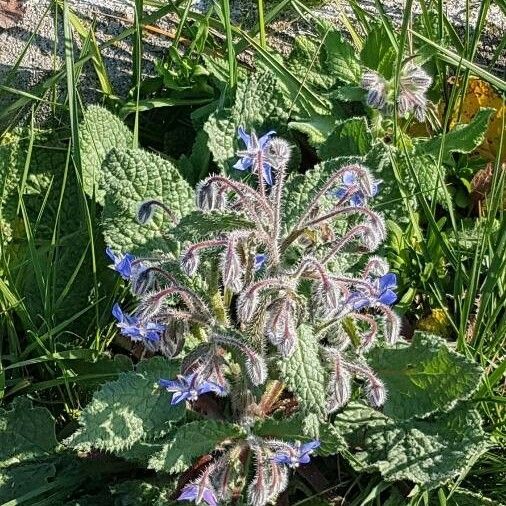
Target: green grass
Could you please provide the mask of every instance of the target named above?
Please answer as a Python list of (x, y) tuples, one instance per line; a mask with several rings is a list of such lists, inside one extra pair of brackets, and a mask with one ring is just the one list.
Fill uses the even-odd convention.
[[(7, 247), (6, 238), (0, 236), (0, 394), (8, 401), (18, 395), (28, 394), (35, 400), (50, 407), (64, 429), (71, 420), (70, 413), (86, 404), (93, 386), (118, 374), (105, 355), (115, 337), (108, 311), (113, 301), (125, 294), (118, 282), (112, 289), (101, 279), (103, 256), (98, 204), (86, 197), (82, 183), (79, 125), (83, 105), (77, 81), (85, 66), (93, 68), (105, 101), (125, 116), (133, 114), (134, 145), (143, 144), (143, 115), (166, 107), (174, 111), (213, 103), (214, 98), (174, 96), (143, 97), (142, 65), (144, 26), (156, 23), (169, 13), (177, 18), (174, 44), (181, 47), (188, 34), (200, 42), (191, 46), (191, 57), (196, 61), (202, 54), (220, 58), (226, 65), (228, 90), (234, 90), (243, 68), (236, 57), (249, 51), (281, 80), (295, 99), (302, 100), (309, 111), (326, 106), (307, 81), (296, 76), (268, 46), (268, 25), (291, 7), (292, 15), (310, 17), (309, 9), (302, 1), (258, 2), (258, 23), (249, 30), (232, 23), (229, 0), (216, 1), (210, 16), (191, 12), (189, 1), (136, 0), (134, 25), (99, 45), (93, 30), (72, 11), (69, 1), (53, 0), (45, 14), (64, 26), (64, 64), (30, 91), (16, 90), (11, 85), (35, 36), (31, 38), (0, 86), (0, 96), (11, 100), (0, 113), (4, 144), (28, 111), (33, 119), (23, 131), (25, 148), (17, 211), (18, 216), (15, 248)], [(484, 223), (471, 254), (460, 243), (461, 218), (450, 208), (443, 217), (432, 196), (424, 193), (407, 155), (409, 170), (417, 184), (416, 197), (422, 210), (418, 216), (406, 206), (409, 228), (420, 249), (412, 248), (410, 261), (418, 275), (411, 284), (430, 301), (431, 309), (443, 309), (448, 317), (456, 349), (480, 363), (486, 373), (473, 402), (484, 417), (491, 445), (457, 480), (436, 491), (415, 490), (409, 500), (409, 505), (447, 504), (459, 487), (482, 492), (497, 502), (506, 495), (505, 461), (506, 413), (504, 393), (506, 326), (506, 220), (504, 216), (505, 174), (497, 157)], [(449, 88), (446, 83), (451, 71), (465, 83), (471, 74), (493, 85), (500, 92), (506, 92), (506, 82), (491, 71), (505, 39), (500, 44), (488, 69), (475, 63), (478, 46), (491, 1), (482, 1), (475, 26), (468, 21), (463, 38), (454, 30), (443, 9), (443, 2), (420, 1), (422, 24), (415, 29), (412, 22), (412, 1), (406, 1), (400, 30), (394, 26), (378, 0), (374, 16), (362, 9), (357, 1), (348, 1), (357, 21), (342, 16), (350, 39), (358, 50), (374, 19), (379, 19), (397, 51), (397, 77), (401, 67), (404, 48), (415, 40), (424, 42), (438, 56), (437, 67), (449, 104), (435, 133), (443, 134), (435, 187), (441, 182), (444, 141), (455, 105), (459, 103), (465, 86)], [(64, 160), (59, 177), (46, 186), (38, 211), (31, 209), (24, 190), (31, 177), (33, 152), (39, 148), (34, 118), (43, 105), (52, 107), (54, 124), (60, 124), (61, 154)], [(381, 504), (385, 497), (397, 488), (376, 476), (356, 475), (346, 468), (341, 482), (334, 487), (354, 505)], [(131, 93), (125, 97), (117, 97), (103, 60), (103, 51), (130, 36), (133, 40)], [(81, 254), (76, 256), (63, 287), (57, 284), (62, 275), (61, 254), (74, 237), (62, 233), (69, 210), (64, 201), (71, 185), (77, 187), (74, 211), (82, 222), (74, 234), (84, 238)], [(91, 299), (61, 319), (57, 311), (70, 303), (84, 270), (91, 280)], [(394, 118), (392, 142), (408, 155), (402, 125)], [(32, 310), (26, 288), (27, 275), (41, 303), (37, 313)], [(445, 262), (446, 280), (429, 263)], [(83, 45), (78, 56), (72, 34), (78, 34)], [(49, 233), (42, 228), (49, 212), (53, 219)], [(444, 187), (445, 200), (450, 204), (453, 198), (449, 188)], [(441, 41), (451, 39), (454, 49), (448, 49)], [(458, 241), (450, 241), (448, 231), (455, 233)], [(56, 93), (57, 86), (64, 86), (63, 96)], [(314, 496), (296, 504), (311, 504)], [(146, 15), (145, 5), (157, 8)], [(397, 178), (400, 189), (405, 187), (401, 177)]]

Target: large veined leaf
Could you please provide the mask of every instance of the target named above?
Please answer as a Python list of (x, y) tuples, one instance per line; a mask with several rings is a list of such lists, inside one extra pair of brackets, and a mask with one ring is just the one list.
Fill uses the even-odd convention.
[(34, 407), (28, 398), (18, 397), (13, 402), (9, 410), (0, 409), (0, 467), (7, 467), (25, 461), (50, 455), (58, 444), (56, 439), (54, 418), (46, 407)]
[(170, 399), (164, 391), (155, 385), (160, 378), (174, 378), (179, 371), (178, 363), (159, 357), (155, 357), (139, 363), (136, 372), (122, 373), (117, 380), (105, 384), (94, 395), (92, 400), (82, 412), (79, 421), (81, 427), (68, 441), (73, 447), (87, 451), (93, 448), (113, 452), (118, 452), (130, 448), (139, 441), (149, 441), (161, 437), (170, 431), (173, 424), (184, 416), (184, 405), (170, 406)]
[(326, 34), (324, 45), (326, 53), (326, 67), (332, 76), (347, 84), (351, 84), (355, 85), (360, 83), (362, 72), (361, 64), (355, 50), (351, 44), (345, 40), (340, 31), (333, 29)]
[(194, 242), (208, 238), (215, 237), (217, 233), (238, 230), (243, 230), (252, 229), (256, 226), (254, 222), (236, 212), (214, 210), (209, 212), (195, 211), (183, 217), (176, 227), (172, 232), (180, 241), (188, 240)]
[[(32, 463), (6, 468), (0, 468), (0, 504), (6, 504), (10, 501), (13, 501), (41, 487), (47, 486), (49, 480), (55, 478), (56, 470), (54, 464), (46, 461), (41, 463)], [(9, 504), (21, 504), (17, 501)]]
[(303, 36), (295, 38), (293, 47), (286, 64), (291, 71), (299, 78), (305, 82), (313, 86), (321, 91), (328, 91), (335, 83), (335, 78), (330, 76), (325, 66), (325, 55), (322, 47), (321, 40)]
[(294, 393), (300, 407), (302, 413), (306, 415), (315, 415), (322, 419), (326, 416), (326, 394), (325, 390), (326, 380), (325, 370), (321, 364), (318, 352), (319, 343), (317, 339), (314, 335), (310, 326), (302, 325), (298, 328), (297, 335), (297, 345), (295, 350), (291, 356), (278, 362), (280, 377), (290, 391)]
[(157, 208), (150, 223), (141, 226), (135, 219), (139, 205), (144, 201), (150, 199), (159, 199), (169, 208), (174, 216), (180, 218), (195, 208), (193, 192), (172, 163), (154, 154), (138, 149), (112, 149), (102, 166), (101, 188), (105, 191), (105, 206), (103, 218), (103, 230), (107, 245), (120, 252), (130, 252), (134, 254), (152, 254), (153, 250), (166, 250), (167, 244), (162, 234), (172, 227), (173, 223), (166, 213)]
[(400, 345), (395, 348), (386, 348), (376, 347), (368, 354), (368, 362), (384, 382), (388, 391), (388, 397), (383, 409), (384, 414), (392, 418), (407, 419), (414, 417), (425, 417), (437, 411), (448, 411), (460, 400), (469, 398), (478, 386), (482, 369), (472, 361), (450, 349), (444, 339), (422, 332), (416, 332), (410, 345)]
[(96, 201), (103, 204), (105, 191), (99, 187), (101, 168), (106, 157), (113, 148), (125, 149), (133, 146), (133, 135), (123, 122), (116, 116), (104, 108), (96, 105), (91, 105), (86, 109), (79, 131), (79, 136), (81, 153), (83, 186), (85, 193), (91, 197), (95, 193)]
[(482, 108), (475, 116), (468, 125), (459, 125), (449, 132), (444, 135), (437, 136), (425, 141), (419, 141), (415, 146), (415, 154), (419, 153), (424, 154), (431, 155), (436, 159), (438, 159), (441, 148), (443, 161), (448, 161), (452, 152), (465, 153), (469, 153), (476, 149), (483, 142), (491, 116), (496, 112), (491, 108)]
[(328, 137), (333, 131), (337, 121), (334, 115), (314, 115), (309, 118), (304, 118), (300, 120), (290, 122), (288, 125), (290, 129), (300, 132), (306, 135), (310, 144), (314, 147), (319, 147)]
[(379, 471), (386, 481), (408, 480), (432, 488), (455, 476), (466, 466), (469, 459), (486, 450), (485, 435), (481, 426), (482, 421), (478, 412), (465, 407), (424, 420), (401, 421), (392, 419), (367, 406), (352, 401), (336, 418), (336, 426), (343, 433), (356, 460), (351, 462), (357, 470), (371, 472)]
[(362, 63), (368, 68), (376, 71), (383, 76), (388, 79), (392, 77), (395, 66), (397, 56), (397, 52), (390, 39), (383, 23), (378, 23), (367, 34), (360, 55)]
[(370, 151), (372, 142), (372, 135), (367, 124), (367, 120), (363, 117), (357, 117), (348, 119), (338, 123), (333, 131), (327, 138), (323, 144), (319, 149), (319, 155), (322, 160), (343, 156), (364, 156)]
[[(35, 325), (49, 326), (72, 321), (67, 329), (77, 330), (82, 333), (94, 312), (90, 303), (94, 287), (90, 232), (87, 227), (82, 205), (83, 197), (75, 172), (68, 162), (68, 139), (60, 139), (61, 133), (24, 129), (7, 136), (8, 146), (0, 146), (0, 186), (4, 168), (10, 181), (3, 188), (6, 192), (2, 211), (3, 223), (10, 229), (15, 224), (12, 244), (3, 243), (9, 250), (10, 269), (15, 275), (16, 290), (23, 294), (24, 304)], [(105, 257), (99, 254), (95, 264), (102, 289), (107, 290), (114, 277), (106, 268)], [(27, 233), (31, 233), (38, 247), (31, 251), (27, 242)], [(94, 239), (96, 251), (101, 249), (101, 238), (97, 235)], [(22, 189), (23, 206), (18, 205), (19, 196), (18, 187)], [(79, 318), (74, 319), (79, 312), (85, 312)], [(26, 178), (22, 177), (26, 167)], [(37, 271), (44, 274), (37, 276)]]
[(288, 117), (285, 102), (276, 79), (269, 71), (262, 71), (250, 75), (247, 79), (240, 81), (237, 87), (234, 105), (229, 109), (221, 109), (211, 115), (204, 126), (204, 130), (209, 135), (208, 145), (213, 155), (214, 160), (220, 168), (225, 171), (230, 170), (237, 149), (245, 149), (237, 139), (237, 128), (242, 125), (247, 131), (254, 130), (259, 136), (272, 129), (277, 130), (285, 124)]
[(175, 433), (172, 439), (169, 443), (165, 444), (161, 451), (153, 455), (149, 462), (149, 467), (159, 471), (163, 471), (172, 473), (176, 472), (180, 472), (191, 466), (195, 458), (214, 450), (222, 443), (227, 440), (240, 438), (245, 436), (243, 429), (236, 425), (225, 422), (210, 420), (203, 420), (189, 423), (180, 427)]

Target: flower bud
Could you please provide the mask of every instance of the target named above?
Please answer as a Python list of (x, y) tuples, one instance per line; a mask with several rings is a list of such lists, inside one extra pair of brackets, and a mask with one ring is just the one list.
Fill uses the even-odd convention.
[(370, 404), (374, 407), (381, 407), (385, 403), (387, 395), (386, 389), (383, 383), (380, 379), (375, 376), (371, 374), (367, 377), (366, 382), (366, 395)]
[(198, 268), (200, 259), (198, 254), (190, 247), (186, 251), (181, 258), (181, 267), (184, 272), (189, 276), (193, 276)]

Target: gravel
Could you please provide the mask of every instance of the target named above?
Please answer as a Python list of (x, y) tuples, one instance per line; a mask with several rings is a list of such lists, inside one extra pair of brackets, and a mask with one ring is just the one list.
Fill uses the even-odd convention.
[[(0, 32), (0, 82), (17, 89), (30, 90), (46, 76), (63, 65), (62, 21), (61, 12), (56, 16), (50, 0), (26, 0), (26, 10), (19, 25)], [(96, 23), (96, 39), (101, 44), (131, 26), (133, 18), (133, 2), (129, 0), (72, 0), (70, 5), (81, 18)], [(104, 50), (104, 61), (117, 96), (124, 96), (130, 87), (132, 44), (131, 39), (126, 39)], [(143, 73), (150, 76), (153, 72), (153, 62), (162, 56), (164, 50), (169, 44), (175, 28), (168, 16), (155, 26), (162, 33), (146, 30), (144, 52)], [(487, 63), (499, 41), (506, 31), (506, 18), (499, 8), (493, 5), (490, 9), (478, 55), (479, 63)], [(287, 15), (282, 20), (273, 24), (271, 41), (283, 51), (288, 51), (293, 36), (310, 31), (310, 25)], [(466, 22), (466, 0), (444, 1), (447, 14), (457, 32), (463, 33)], [(88, 67), (80, 78), (82, 98), (85, 102), (100, 101), (101, 96), (95, 75)], [(246, 26), (257, 19), (253, 0), (236, 0), (233, 5), (232, 13), (236, 21)], [(352, 14), (346, 2), (331, 1), (315, 9), (316, 14), (338, 24), (341, 13)], [(382, 2), (386, 12), (397, 24), (401, 20), (403, 0), (387, 0)], [(470, 23), (476, 22), (481, 1), (470, 1)], [(26, 53), (19, 63), (18, 71), (6, 82), (9, 72), (25, 49)], [(359, 4), (366, 10), (374, 12), (374, 0), (359, 0)], [(194, 7), (204, 11), (209, 4), (208, 0), (195, 0)], [(503, 66), (494, 70), (500, 74), (504, 72), (504, 59), (498, 63)], [(81, 42), (76, 37), (77, 48)], [(413, 11), (417, 12), (417, 2)]]

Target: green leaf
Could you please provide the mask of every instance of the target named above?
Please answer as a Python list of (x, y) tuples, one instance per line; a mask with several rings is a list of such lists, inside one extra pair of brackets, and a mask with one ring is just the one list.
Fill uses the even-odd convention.
[(362, 117), (348, 119), (338, 123), (333, 132), (327, 138), (319, 150), (319, 155), (322, 160), (343, 156), (364, 156), (370, 151), (372, 142), (372, 135), (368, 127), (366, 119)]
[(376, 347), (368, 354), (368, 362), (387, 386), (388, 397), (383, 409), (384, 414), (392, 418), (407, 419), (414, 417), (425, 417), (437, 411), (449, 411), (460, 400), (468, 399), (478, 387), (482, 371), (480, 367), (472, 361), (450, 349), (444, 339), (422, 332), (415, 332), (410, 346), (401, 345), (396, 348), (386, 348)]
[(307, 135), (309, 143), (314, 147), (318, 147), (325, 141), (335, 128), (336, 122), (336, 118), (332, 116), (315, 115), (310, 118), (290, 122), (288, 125), (289, 129), (295, 130)]
[(346, 84), (359, 85), (361, 80), (362, 71), (360, 62), (353, 46), (345, 40), (340, 31), (332, 30), (327, 33), (324, 44), (326, 53), (326, 67), (331, 76), (335, 77)]
[(233, 424), (211, 420), (203, 420), (189, 423), (180, 427), (175, 433), (173, 438), (169, 443), (165, 444), (161, 451), (152, 456), (149, 462), (149, 468), (170, 473), (181, 472), (191, 466), (194, 459), (200, 456), (213, 451), (222, 443), (227, 440), (245, 437), (245, 433), (242, 428)]
[(180, 241), (189, 241), (194, 242), (214, 237), (219, 233), (237, 230), (247, 230), (255, 228), (255, 223), (248, 219), (242, 215), (232, 211), (222, 211), (214, 210), (209, 212), (195, 211), (183, 217), (176, 227), (172, 230), (172, 234)]
[(469, 459), (486, 450), (485, 435), (481, 427), (482, 420), (478, 412), (467, 407), (442, 414), (426, 420), (396, 421), (367, 406), (352, 401), (336, 418), (335, 425), (344, 435), (351, 449), (356, 448), (354, 455), (356, 462), (350, 462), (359, 471), (374, 472), (379, 471), (386, 481), (408, 480), (431, 489), (455, 476), (466, 466)]
[(304, 36), (300, 36), (295, 38), (293, 47), (286, 64), (291, 71), (299, 78), (321, 92), (329, 90), (335, 84), (335, 78), (329, 75), (325, 67), (325, 55), (321, 48), (322, 45), (320, 40)]
[(111, 452), (119, 452), (130, 448), (136, 443), (142, 441), (150, 441), (163, 436), (171, 430), (174, 423), (182, 418), (185, 412), (184, 405), (171, 406), (169, 396), (155, 385), (160, 378), (174, 378), (179, 372), (178, 364), (158, 356), (138, 363), (136, 372), (122, 373), (116, 381), (106, 383), (94, 395), (92, 400), (82, 412), (79, 421), (81, 427), (68, 441), (72, 447), (87, 451), (93, 448)]
[[(307, 442), (315, 438), (303, 432), (304, 417), (297, 415), (290, 418), (278, 419), (270, 418), (263, 421), (257, 422), (252, 431), (256, 436), (265, 438), (282, 439), (288, 441), (296, 441)], [(342, 435), (334, 425), (326, 423), (321, 423), (319, 427), (319, 438), (321, 445), (316, 453), (323, 456), (335, 454), (347, 449), (347, 444)]]
[(190, 156), (182, 155), (178, 161), (178, 166), (182, 174), (192, 187), (193, 187), (208, 174), (211, 155), (208, 145), (208, 136), (203, 130), (199, 130), (195, 138), (195, 139)]
[(452, 152), (465, 153), (470, 153), (478, 147), (484, 140), (490, 118), (495, 113), (495, 109), (491, 108), (482, 108), (474, 117), (470, 123), (465, 125), (459, 125), (449, 132), (415, 144), (415, 154), (425, 154), (432, 155), (437, 161), (441, 147), (443, 146), (442, 156), (443, 162), (451, 162), (450, 156)]
[(92, 197), (95, 192), (97, 202), (103, 204), (104, 196), (104, 189), (99, 188), (100, 177), (102, 169), (102, 165), (112, 148), (125, 149), (133, 146), (133, 134), (119, 118), (104, 108), (96, 105), (91, 105), (86, 109), (79, 131), (79, 142), (80, 142), (84, 190), (88, 196)]
[(220, 169), (228, 171), (235, 156), (236, 150), (245, 148), (237, 141), (237, 128), (242, 125), (247, 131), (255, 130), (258, 135), (262, 135), (273, 128), (278, 130), (284, 127), (288, 118), (287, 108), (277, 80), (269, 71), (252, 73), (246, 80), (238, 82), (234, 105), (229, 109), (221, 109), (211, 115), (203, 128), (209, 137), (208, 146), (213, 155), (214, 160)]
[(162, 234), (174, 226), (167, 214), (157, 209), (150, 223), (141, 226), (136, 220), (137, 209), (142, 201), (153, 198), (161, 200), (176, 217), (181, 217), (195, 208), (193, 192), (172, 163), (154, 154), (138, 149), (113, 149), (107, 157), (103, 165), (103, 175), (100, 186), (105, 192), (105, 207), (103, 217), (103, 229), (106, 243), (115, 250), (121, 252), (129, 252), (137, 255), (150, 254), (157, 249), (164, 251), (167, 249), (167, 244)]
[(55, 434), (55, 422), (49, 410), (43, 407), (33, 407), (31, 400), (23, 397), (18, 397), (13, 402), (10, 410), (0, 409), (0, 467), (7, 467), (25, 461), (49, 455), (54, 451), (58, 443)]
[[(54, 478), (56, 473), (55, 466), (51, 463), (43, 462), (10, 467), (6, 469), (0, 468), (0, 504), (6, 504), (10, 501), (14, 501), (34, 491), (47, 485), (50, 479)], [(17, 501), (11, 504), (23, 504)]]
[(361, 53), (361, 60), (364, 66), (376, 71), (387, 79), (392, 78), (395, 67), (397, 55), (396, 49), (394, 48), (383, 23), (378, 23), (368, 32)]
[(294, 393), (299, 403), (302, 414), (312, 414), (316, 415), (321, 419), (325, 418), (326, 414), (326, 394), (325, 390), (326, 380), (326, 375), (318, 354), (319, 343), (312, 330), (308, 325), (303, 325), (298, 328), (297, 337), (297, 345), (295, 351), (289, 358), (278, 361), (280, 377), (290, 391)]

